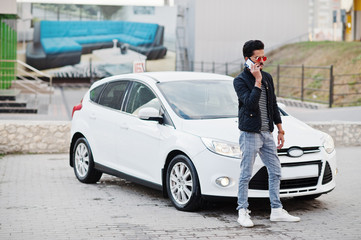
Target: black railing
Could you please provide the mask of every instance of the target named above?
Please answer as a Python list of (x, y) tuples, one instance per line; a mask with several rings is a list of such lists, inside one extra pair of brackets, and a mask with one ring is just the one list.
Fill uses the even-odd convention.
[(206, 72), (222, 74), (228, 75), (232, 75), (237, 72), (242, 71), (244, 67), (244, 63), (240, 61), (226, 62), (220, 62), (222, 63), (216, 62), (206, 62), (203, 61), (199, 62), (190, 62), (190, 66), (189, 69), (182, 69), (185, 70), (189, 70), (197, 72)]
[[(333, 75), (333, 88), (332, 97), (334, 100), (334, 105), (343, 106), (357, 105), (361, 105), (361, 73), (356, 73), (358, 74), (337, 74)], [(351, 96), (353, 97), (348, 97)]]
[(333, 104), (333, 65), (329, 66), (322, 66), (288, 65), (272, 65), (277, 67), (276, 76), (276, 87), (277, 95), (281, 97), (285, 97), (297, 99), (304, 101), (318, 102), (319, 103), (328, 104), (331, 108)]
[[(326, 66), (285, 65), (275, 65), (270, 64), (265, 66), (265, 71), (270, 72), (275, 81), (276, 92), (277, 96), (324, 104), (327, 104), (330, 108), (334, 106), (346, 106), (361, 105), (361, 73), (345, 74), (334, 74), (334, 65)], [(221, 63), (213, 62), (191, 62), (188, 70), (200, 72), (208, 72), (236, 76), (244, 69), (244, 61), (237, 61)]]

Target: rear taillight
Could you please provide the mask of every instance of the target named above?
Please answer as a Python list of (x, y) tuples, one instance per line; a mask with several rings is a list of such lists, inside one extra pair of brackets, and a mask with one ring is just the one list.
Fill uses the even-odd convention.
[(80, 104), (77, 105), (73, 107), (72, 114), (72, 118), (73, 116), (75, 111), (81, 110), (82, 108), (82, 104), (83, 98), (80, 103)]

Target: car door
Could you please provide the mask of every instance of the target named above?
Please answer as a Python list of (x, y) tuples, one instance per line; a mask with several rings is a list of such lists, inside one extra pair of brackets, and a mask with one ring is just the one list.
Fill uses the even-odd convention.
[(149, 86), (139, 82), (133, 82), (124, 111), (126, 112), (125, 120), (126, 128), (126, 134), (118, 136), (122, 139), (120, 141), (124, 144), (123, 147), (118, 149), (119, 158), (125, 158), (125, 165), (131, 175), (144, 180), (159, 183), (161, 170), (163, 162), (160, 158), (160, 145), (163, 138), (161, 132), (168, 126), (160, 124), (156, 121), (141, 120), (138, 116), (139, 110), (145, 107), (153, 107), (160, 111), (161, 111), (161, 105), (159, 100)]
[[(122, 160), (118, 159), (117, 152), (119, 147), (118, 140), (118, 136), (122, 130), (122, 123), (124, 122), (122, 118), (124, 114), (120, 111), (125, 96), (129, 81), (115, 81), (107, 84), (101, 94), (97, 103), (92, 104), (89, 110), (89, 116), (91, 123), (91, 129), (93, 134), (92, 139), (92, 148), (95, 161), (110, 168), (116, 168)], [(117, 161), (118, 165), (115, 164)]]

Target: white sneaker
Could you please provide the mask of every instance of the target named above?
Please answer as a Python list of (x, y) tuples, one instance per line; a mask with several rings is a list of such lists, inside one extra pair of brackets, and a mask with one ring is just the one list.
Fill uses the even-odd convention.
[(299, 219), (301, 218), (290, 215), (287, 211), (282, 208), (272, 208), (271, 211), (270, 221), (274, 221), (274, 222), (278, 221), (289, 222), (297, 222), (301, 220)]
[(249, 216), (250, 211), (247, 209), (243, 209), (243, 208), (238, 211), (239, 218), (238, 216), (237, 222), (242, 226), (245, 227), (253, 227), (254, 225), (251, 219), (250, 218), (250, 214)]

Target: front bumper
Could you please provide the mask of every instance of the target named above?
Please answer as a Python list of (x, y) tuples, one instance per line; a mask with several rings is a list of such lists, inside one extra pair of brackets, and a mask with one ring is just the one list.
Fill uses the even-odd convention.
[[(313, 195), (326, 193), (332, 191), (336, 185), (335, 179), (337, 171), (336, 158), (336, 154), (334, 150), (331, 154), (327, 154), (321, 146), (320, 151), (315, 153), (306, 154), (297, 158), (293, 158), (286, 156), (279, 156), (282, 168), (293, 168), (307, 171), (307, 166), (313, 166), (318, 169), (317, 175), (313, 176), (308, 176), (308, 173), (296, 173), (294, 179), (289, 177), (285, 179), (281, 179), (280, 197), (291, 197)], [(207, 150), (201, 153), (192, 159), (197, 170), (201, 188), (202, 195), (221, 197), (237, 197), (238, 193), (238, 181), (240, 173), (240, 159), (226, 157), (215, 154)], [(250, 182), (249, 193), (249, 198), (269, 198), (268, 185), (268, 176), (266, 168), (259, 157), (257, 157), (254, 166), (252, 177)], [(230, 179), (230, 184), (226, 187), (222, 187), (216, 184), (216, 179), (225, 176)], [(303, 175), (307, 177), (302, 177)]]

